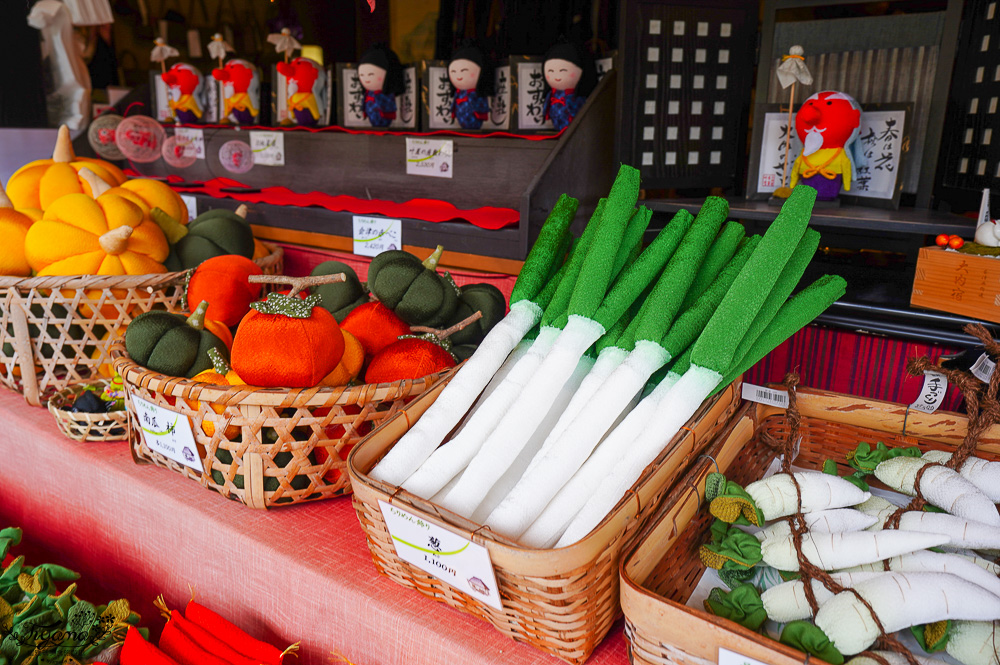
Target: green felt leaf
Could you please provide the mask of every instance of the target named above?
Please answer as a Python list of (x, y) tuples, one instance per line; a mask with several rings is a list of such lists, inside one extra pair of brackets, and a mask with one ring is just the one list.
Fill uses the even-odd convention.
[(722, 229), (709, 250), (703, 262), (682, 303), (682, 310), (689, 309), (714, 282), (721, 270), (728, 264), (739, 248), (745, 236), (745, 230), (742, 224), (735, 222), (727, 222)]
[(725, 489), (727, 481), (726, 477), (722, 474), (717, 472), (713, 472), (706, 477), (705, 484), (705, 500), (708, 504), (715, 498), (720, 495)]
[(945, 650), (952, 632), (953, 625), (950, 620), (944, 620), (942, 621), (930, 624), (911, 626), (909, 630), (920, 646), (926, 653), (937, 653)]
[(718, 489), (717, 494), (709, 504), (710, 513), (718, 519), (728, 523), (739, 523), (738, 519), (743, 518), (748, 523), (754, 526), (763, 526), (765, 522), (763, 515), (753, 499), (742, 486), (733, 481), (727, 481), (724, 487)]
[(704, 602), (705, 610), (711, 613), (733, 621), (753, 631), (758, 631), (768, 618), (757, 589), (752, 584), (743, 584), (733, 588), (729, 591), (719, 588), (713, 588)]
[(513, 304), (522, 300), (533, 300), (543, 289), (553, 267), (561, 258), (560, 251), (569, 232), (569, 227), (578, 209), (579, 201), (563, 193), (553, 207), (526, 259), (513, 288), (510, 303)]
[(806, 621), (794, 621), (786, 624), (782, 631), (779, 642), (792, 646), (821, 659), (832, 665), (843, 665), (844, 657), (832, 644), (829, 639), (820, 628)]
[[(762, 560), (761, 545), (757, 538), (736, 528), (730, 528), (722, 538), (702, 545), (699, 551), (699, 555), (702, 561), (706, 566), (717, 569), (744, 569), (751, 568)], [(720, 501), (717, 497), (712, 503)]]

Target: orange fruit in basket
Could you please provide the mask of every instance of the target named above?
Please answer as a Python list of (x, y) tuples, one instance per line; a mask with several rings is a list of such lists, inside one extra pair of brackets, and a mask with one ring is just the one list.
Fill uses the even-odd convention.
[(413, 338), (403, 338), (386, 347), (372, 359), (366, 372), (365, 379), (367, 383), (384, 383), (405, 380), (413, 380), (456, 366), (455, 358), (440, 345), (427, 339)]
[(31, 268), (25, 256), (25, 240), (33, 220), (22, 212), (15, 210), (14, 206), (0, 186), (0, 236), (4, 241), (0, 247), (0, 275), (19, 276), (30, 276)]
[(364, 350), (360, 343), (350, 332), (341, 329), (344, 339), (344, 353), (336, 368), (321, 381), (320, 385), (327, 386), (337, 386), (346, 385), (358, 375), (365, 360)]
[(195, 269), (189, 281), (187, 295), (189, 308), (204, 300), (210, 304), (205, 317), (230, 327), (237, 326), (250, 310), (250, 304), (260, 298), (262, 285), (248, 282), (248, 276), (262, 274), (261, 268), (250, 259), (237, 255), (221, 255), (206, 260)]

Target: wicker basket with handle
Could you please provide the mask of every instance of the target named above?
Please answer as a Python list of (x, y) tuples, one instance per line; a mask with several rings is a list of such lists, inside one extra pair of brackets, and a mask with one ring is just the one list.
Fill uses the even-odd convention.
[[(787, 436), (788, 426), (783, 410), (749, 404), (740, 411), (727, 431), (720, 435), (707, 452), (713, 459), (701, 458), (664, 502), (660, 513), (643, 534), (634, 549), (621, 560), (621, 601), (625, 616), (631, 662), (646, 665), (700, 665), (717, 661), (719, 647), (774, 665), (796, 665), (806, 660), (806, 654), (719, 617), (685, 605), (705, 571), (697, 551), (708, 539), (712, 519), (703, 503), (705, 478), (716, 469), (743, 485), (760, 478), (777, 454), (760, 437), (764, 431), (777, 438)], [(954, 451), (964, 440), (968, 421), (964, 415), (940, 411), (929, 415), (903, 405), (807, 389), (797, 390), (801, 441), (795, 466), (818, 470), (826, 459), (837, 460), (839, 476), (855, 471), (846, 465), (846, 455), (861, 442), (883, 442), (888, 446)], [(993, 460), (1000, 460), (1000, 426), (994, 426), (981, 437), (976, 455)]]
[[(136, 315), (155, 309), (177, 312), (184, 311), (184, 271), (153, 275), (117, 276), (88, 275), (84, 276), (0, 277), (0, 384), (23, 394), (29, 404), (40, 407), (53, 393), (96, 376), (100, 368), (111, 363), (110, 349)], [(282, 272), (283, 252), (281, 247), (269, 246), (271, 254), (255, 261), (267, 275)]]
[[(354, 505), (377, 569), (388, 577), (431, 598), (488, 621), (500, 631), (517, 640), (526, 642), (571, 663), (583, 663), (610, 629), (619, 614), (617, 569), (621, 550), (626, 549), (681, 472), (726, 423), (739, 404), (739, 379), (703, 406), (665, 448), (616, 507), (588, 536), (571, 546), (554, 550), (528, 549), (419, 497), (371, 478), (368, 473), (434, 401), (446, 383), (445, 379), (360, 443), (347, 459), (354, 492)], [(480, 545), (488, 550), (504, 607), (501, 611), (404, 561), (397, 553), (380, 508), (380, 501), (398, 507)]]

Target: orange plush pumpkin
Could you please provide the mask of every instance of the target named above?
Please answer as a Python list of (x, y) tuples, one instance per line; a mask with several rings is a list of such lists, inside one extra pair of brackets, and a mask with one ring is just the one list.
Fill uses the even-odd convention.
[(147, 178), (137, 178), (128, 180), (121, 185), (108, 190), (109, 192), (126, 198), (140, 206), (148, 215), (153, 209), (158, 208), (166, 213), (174, 220), (183, 225), (188, 223), (188, 210), (181, 197), (164, 182)]
[(250, 311), (240, 323), (235, 336), (231, 356), (232, 367), (249, 384), (267, 387), (309, 388), (317, 386), (323, 378), (336, 368), (344, 353), (344, 338), (334, 316), (319, 306), (320, 298), (314, 294), (305, 299), (273, 293), (265, 301), (252, 303)]
[(328, 386), (339, 386), (348, 384), (359, 374), (365, 359), (364, 350), (359, 341), (349, 332), (341, 328), (345, 343), (343, 356), (335, 369), (322, 380), (321, 385)]
[(15, 276), (30, 276), (31, 268), (25, 256), (25, 238), (32, 224), (33, 220), (19, 211), (15, 210), (13, 204), (0, 186), (0, 237), (3, 241), (0, 245), (0, 275)]
[[(214, 348), (208, 351), (209, 356), (212, 360), (214, 367), (196, 375), (192, 380), (215, 385), (247, 385), (228, 365), (219, 350)], [(215, 433), (215, 424), (208, 420), (202, 420), (201, 425), (206, 435), (210, 437)], [(239, 431), (239, 426), (231, 425), (226, 428), (226, 438), (233, 438)], [(196, 400), (185, 400), (189, 407), (196, 410), (200, 409), (200, 402)], [(222, 414), (225, 410), (225, 406), (218, 404), (212, 404), (211, 409), (218, 414)]]
[(91, 185), (79, 174), (82, 169), (87, 168), (94, 172), (100, 179), (112, 187), (123, 184), (126, 179), (122, 171), (112, 164), (102, 160), (86, 158), (78, 158), (73, 151), (68, 128), (64, 125), (60, 128), (52, 158), (30, 162), (22, 167), (12, 175), (8, 182), (7, 193), (16, 208), (36, 208), (45, 210), (62, 196), (73, 193), (92, 194)]
[(187, 295), (189, 308), (204, 300), (210, 302), (207, 318), (224, 324), (229, 327), (236, 326), (250, 310), (250, 304), (260, 298), (262, 285), (258, 283), (249, 283), (247, 278), (251, 275), (262, 275), (262, 269), (250, 259), (237, 255), (223, 255), (208, 259), (200, 264), (192, 274), (188, 284)]
[(367, 356), (372, 357), (387, 346), (395, 342), (399, 336), (410, 334), (410, 327), (397, 316), (387, 307), (379, 302), (376, 301), (362, 304), (354, 308), (341, 322), (341, 327), (351, 333), (361, 344)]

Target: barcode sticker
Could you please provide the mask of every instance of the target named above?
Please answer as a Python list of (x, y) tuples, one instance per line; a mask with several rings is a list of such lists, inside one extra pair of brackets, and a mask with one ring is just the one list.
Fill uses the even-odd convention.
[(947, 379), (943, 374), (932, 371), (925, 371), (923, 385), (919, 396), (910, 406), (911, 409), (917, 410), (928, 414), (932, 414), (939, 408), (942, 403), (947, 391)]
[(742, 399), (749, 401), (764, 404), (770, 406), (787, 409), (789, 405), (789, 401), (787, 391), (771, 389), (747, 383), (742, 383)]
[(991, 361), (987, 354), (983, 353), (971, 367), (971, 372), (975, 377), (984, 382), (989, 382), (996, 367), (995, 363)]

